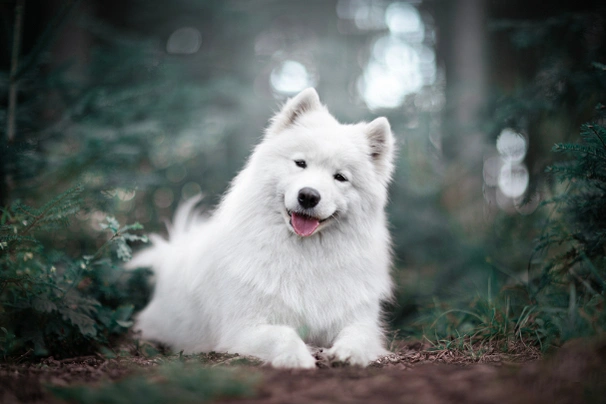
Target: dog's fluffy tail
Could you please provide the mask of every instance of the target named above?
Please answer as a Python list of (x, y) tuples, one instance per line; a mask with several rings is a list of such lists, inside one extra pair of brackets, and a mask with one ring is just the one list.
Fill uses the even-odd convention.
[(202, 198), (202, 194), (198, 194), (180, 204), (175, 213), (172, 223), (167, 220), (166, 225), (168, 232), (168, 240), (157, 234), (151, 234), (149, 237), (151, 245), (135, 254), (131, 260), (125, 264), (124, 269), (131, 270), (138, 268), (148, 267), (155, 271), (159, 268), (164, 257), (170, 256), (170, 251), (181, 239), (189, 234), (194, 225), (201, 223), (204, 220), (201, 214), (195, 208)]

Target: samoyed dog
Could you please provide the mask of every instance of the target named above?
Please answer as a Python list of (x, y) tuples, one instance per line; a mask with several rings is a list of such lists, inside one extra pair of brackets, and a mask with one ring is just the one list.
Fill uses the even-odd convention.
[(390, 239), (384, 209), (387, 199), (387, 189), (393, 169), (394, 141), (387, 118), (380, 117), (369, 123), (340, 124), (321, 103), (315, 90), (310, 87), (288, 101), (271, 121), (262, 141), (255, 148), (245, 167), (236, 177), (214, 213), (209, 218), (196, 213), (194, 207), (200, 198), (190, 199), (178, 209), (166, 240), (158, 236), (152, 237), (152, 246), (138, 253), (130, 263), (129, 267), (151, 267), (155, 274), (156, 286), (150, 303), (138, 316), (136, 325), (145, 339), (158, 341), (185, 352), (224, 351), (256, 356), (276, 367), (293, 368), (314, 368), (316, 362), (309, 347), (327, 348), (323, 351), (331, 358), (363, 366), (387, 353), (381, 317), (381, 303), (391, 297), (392, 283), (390, 276)]

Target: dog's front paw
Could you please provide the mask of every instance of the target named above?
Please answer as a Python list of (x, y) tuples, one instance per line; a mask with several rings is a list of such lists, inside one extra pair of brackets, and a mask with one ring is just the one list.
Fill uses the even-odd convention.
[(316, 368), (316, 362), (315, 358), (308, 353), (302, 354), (297, 354), (288, 352), (290, 353), (284, 353), (277, 356), (271, 361), (271, 366), (278, 368), (293, 368), (308, 369), (312, 369)]
[(389, 354), (389, 352), (381, 348), (380, 349), (370, 350), (364, 347), (336, 343), (333, 347), (326, 351), (326, 355), (332, 360), (340, 362), (348, 363), (351, 365), (367, 366), (372, 361), (376, 360), (378, 357)]

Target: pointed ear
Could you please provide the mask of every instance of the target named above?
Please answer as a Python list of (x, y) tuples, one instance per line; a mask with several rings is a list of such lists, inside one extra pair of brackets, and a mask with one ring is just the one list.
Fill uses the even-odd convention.
[(371, 158), (378, 172), (384, 179), (388, 180), (392, 174), (393, 168), (394, 140), (388, 120), (384, 117), (379, 117), (366, 125), (365, 132), (369, 142)]
[(307, 88), (291, 99), (286, 102), (279, 113), (274, 116), (271, 120), (270, 126), (266, 130), (266, 135), (271, 135), (276, 134), (286, 129), (294, 124), (299, 117), (311, 111), (322, 108), (322, 106), (318, 94), (314, 88)]

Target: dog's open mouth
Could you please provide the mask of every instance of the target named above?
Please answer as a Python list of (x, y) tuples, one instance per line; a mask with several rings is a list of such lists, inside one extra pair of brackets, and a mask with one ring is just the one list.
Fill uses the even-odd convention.
[(319, 225), (332, 217), (332, 215), (324, 219), (320, 219), (301, 213), (288, 211), (290, 218), (290, 223), (296, 234), (302, 237), (306, 237), (312, 235), (319, 226)]

